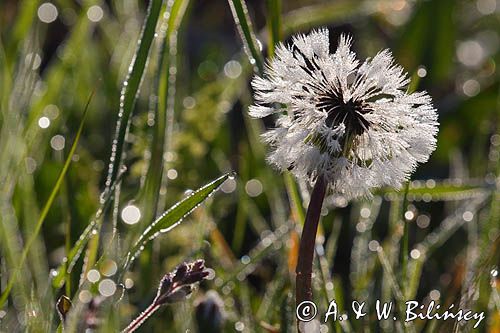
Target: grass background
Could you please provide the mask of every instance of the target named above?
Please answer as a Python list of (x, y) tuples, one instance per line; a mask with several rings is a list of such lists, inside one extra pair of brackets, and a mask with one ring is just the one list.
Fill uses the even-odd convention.
[[(322, 314), (333, 297), (346, 312), (352, 300), (365, 300), (372, 310), (376, 298), (398, 302), (412, 298), (427, 303), (434, 298), (444, 305), (484, 311), (487, 317), (477, 330), (483, 332), (500, 331), (498, 275), (500, 222), (499, 179), (500, 134), (499, 59), (500, 3), (494, 0), (362, 1), (228, 1), (84, 1), (54, 0), (51, 6), (36, 0), (5, 0), (0, 3), (0, 297), (0, 331), (52, 332), (60, 324), (54, 304), (63, 293), (73, 300), (71, 325), (84, 325), (84, 318), (101, 318), (100, 331), (118, 331), (151, 302), (161, 277), (182, 261), (203, 258), (216, 276), (203, 284), (186, 302), (166, 307), (145, 323), (141, 331), (210, 332), (293, 332), (293, 275), (304, 208), (309, 196), (308, 186), (273, 170), (265, 163), (266, 147), (259, 142), (259, 134), (273, 122), (248, 119), (247, 108), (252, 102), (249, 80), (273, 53), (273, 43), (322, 25), (329, 28), (333, 46), (342, 31), (354, 36), (354, 48), (362, 59), (388, 47), (413, 78), (414, 88), (428, 90), (441, 117), (438, 147), (429, 162), (419, 167), (406, 193), (380, 189), (373, 200), (347, 203), (341, 197), (329, 197), (325, 204), (315, 262), (315, 296)], [(469, 331), (473, 323), (459, 328), (449, 321), (417, 321), (405, 328), (398, 322), (377, 322), (373, 314), (362, 319), (328, 323), (320, 329), (339, 332), (385, 331), (432, 332)], [(165, 231), (146, 246), (132, 266), (127, 261), (127, 254), (140, 248), (134, 245), (153, 220), (183, 197), (188, 199), (154, 224), (154, 231)], [(100, 297), (103, 279), (119, 284), (115, 293), (94, 309), (88, 309), (88, 297)], [(124, 224), (120, 214), (129, 204), (141, 209), (141, 219), (135, 225)], [(219, 182), (191, 193), (214, 179), (227, 180), (213, 198)], [(92, 268), (100, 272), (98, 281), (91, 282), (87, 277)], [(111, 152), (116, 152), (108, 173)], [(234, 170), (237, 177), (222, 176)], [(202, 202), (190, 216), (181, 218)]]

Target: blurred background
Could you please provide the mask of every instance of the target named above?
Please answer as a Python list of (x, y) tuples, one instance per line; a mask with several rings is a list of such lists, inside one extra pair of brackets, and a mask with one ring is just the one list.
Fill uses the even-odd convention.
[[(332, 51), (339, 35), (345, 31), (354, 37), (354, 49), (361, 59), (375, 55), (380, 50), (388, 47), (410, 75), (415, 89), (429, 91), (439, 115), (440, 127), (438, 145), (429, 162), (418, 167), (406, 195), (381, 188), (372, 200), (349, 203), (341, 196), (328, 197), (323, 210), (316, 265), (315, 286), (320, 312), (326, 310), (328, 299), (336, 298), (348, 305), (352, 299), (392, 299), (394, 290), (408, 284), (405, 294), (426, 303), (432, 300), (470, 307), (488, 314), (478, 331), (500, 332), (498, 272), (500, 219), (500, 84), (500, 0), (470, 0), (261, 1), (246, 1), (262, 56), (267, 57), (277, 36), (286, 42), (292, 34), (324, 26), (329, 29)], [(294, 183), (265, 164), (266, 147), (259, 140), (259, 134), (273, 122), (248, 119), (247, 110), (252, 101), (250, 81), (255, 72), (243, 49), (243, 44), (228, 1), (166, 1), (167, 9), (178, 4), (178, 28), (168, 30), (167, 57), (162, 58), (162, 27), (170, 15), (161, 15), (133, 112), (126, 144), (125, 172), (115, 210), (103, 218), (103, 239), (112, 232), (113, 220), (123, 240), (141, 233), (134, 225), (145, 215), (139, 203), (146, 198), (147, 173), (157, 151), (151, 148), (157, 128), (158, 79), (169, 78), (167, 142), (158, 159), (164, 162), (157, 205), (150, 214), (154, 217), (193, 190), (234, 169), (238, 176), (227, 180), (220, 190), (176, 229), (155, 239), (126, 275), (128, 285), (114, 322), (120, 328), (152, 301), (161, 276), (183, 261), (202, 257), (215, 274), (186, 302), (163, 310), (144, 324), (143, 331), (256, 332), (286, 332), (293, 327), (293, 276), (302, 207), (293, 207), (293, 190), (305, 207), (309, 197), (308, 184)], [(105, 183), (119, 109), (122, 87), (134, 57), (149, 2), (133, 0), (113, 1), (84, 0), (24, 1), (4, 0), (0, 1), (0, 118), (2, 149), (0, 183), (2, 187), (0, 291), (5, 289), (11, 267), (50, 195), (78, 129), (89, 94), (95, 91), (73, 161), (28, 259), (30, 267), (22, 281), (32, 295), (23, 300), (12, 299), (0, 313), (0, 331), (22, 331), (31, 321), (28, 310), (50, 304), (63, 293), (78, 297), (79, 270), (84, 269), (81, 258), (71, 276), (73, 287), (53, 288), (47, 277), (62, 263), (70, 244), (75, 244), (98, 208)], [(378, 323), (373, 317), (341, 324), (318, 324), (318, 331), (402, 331), (398, 323)], [(415, 331), (451, 332), (453, 322), (417, 321)], [(409, 253), (407, 273), (401, 273), (400, 254), (404, 222), (408, 223)], [(43, 315), (46, 327), (57, 327), (57, 314)], [(162, 59), (169, 59), (167, 71), (161, 72)], [(98, 248), (103, 253), (109, 250), (103, 242)], [(92, 294), (107, 297), (95, 287)]]

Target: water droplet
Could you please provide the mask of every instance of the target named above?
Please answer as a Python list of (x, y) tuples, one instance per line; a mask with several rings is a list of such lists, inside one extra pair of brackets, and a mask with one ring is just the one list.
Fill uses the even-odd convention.
[(226, 63), (224, 67), (224, 71), (225, 75), (229, 78), (234, 79), (238, 78), (241, 74), (242, 72), (242, 68), (239, 62), (235, 60), (231, 60)]
[(473, 213), (469, 211), (465, 211), (462, 216), (463, 220), (467, 222), (473, 221), (472, 220), (474, 216), (474, 214)]
[(110, 277), (117, 273), (118, 268), (116, 262), (110, 259), (106, 259), (101, 265), (101, 269), (100, 267), (101, 273), (105, 276)]
[(426, 66), (420, 66), (417, 71), (417, 75), (421, 78), (423, 78), (427, 76), (427, 71), (425, 67)]
[(96, 5), (92, 5), (87, 11), (87, 16), (90, 21), (95, 22), (100, 22), (104, 15), (103, 9), (100, 6)]
[(237, 184), (234, 178), (235, 177), (228, 177), (228, 179), (222, 184), (221, 188), (222, 192), (227, 193), (231, 193), (235, 191)]
[(249, 264), (251, 260), (249, 256), (245, 255), (241, 257), (241, 260), (242, 264), (247, 265), (245, 264)]
[(95, 269), (91, 269), (87, 274), (87, 280), (92, 283), (96, 283), (100, 278), (100, 272)]
[(361, 217), (365, 218), (369, 218), (371, 214), (371, 210), (369, 208), (365, 207), (363, 207), (360, 211), (360, 213)]
[(80, 292), (78, 297), (80, 301), (80, 302), (84, 303), (88, 303), (90, 302), (92, 298), (92, 294), (88, 290), (84, 290)]
[(257, 179), (250, 179), (245, 185), (245, 190), (247, 194), (251, 197), (256, 197), (260, 195), (262, 193), (263, 189), (262, 183)]
[(374, 252), (378, 251), (378, 250), (380, 246), (379, 242), (376, 240), (372, 240), (368, 243), (368, 247), (370, 251)]
[(57, 19), (58, 15), (58, 11), (56, 6), (51, 3), (47, 2), (45, 2), (39, 6), (37, 14), (38, 14), (38, 18), (43, 22), (45, 23), (49, 23), (53, 22)]
[(103, 296), (108, 297), (113, 295), (116, 291), (116, 284), (110, 279), (105, 279), (100, 282), (98, 287), (99, 293)]
[(245, 324), (243, 322), (239, 321), (235, 323), (235, 329), (238, 331), (243, 331), (245, 328)]
[(134, 282), (131, 278), (127, 278), (126, 280), (125, 278), (125, 287), (126, 289), (130, 289), (134, 286)]
[(40, 128), (45, 129), (49, 127), (50, 125), (50, 119), (48, 117), (42, 116), (44, 117), (40, 117), (38, 121), (38, 124)]
[(51, 138), (50, 143), (51, 146), (54, 150), (59, 151), (63, 150), (65, 146), (65, 138), (61, 135), (56, 135)]
[(121, 215), (122, 220), (127, 224), (131, 225), (135, 224), (140, 221), (141, 216), (141, 212), (139, 208), (137, 206), (130, 204), (123, 208)]
[(421, 253), (420, 252), (418, 249), (413, 249), (412, 251), (411, 249), (410, 256), (411, 258), (416, 259), (420, 258)]
[(177, 170), (172, 168), (167, 171), (167, 177), (172, 180), (174, 180), (178, 177), (178, 173)]
[(406, 211), (404, 215), (405, 219), (408, 221), (414, 220), (413, 219), (415, 215), (414, 212), (409, 210), (410, 211)]

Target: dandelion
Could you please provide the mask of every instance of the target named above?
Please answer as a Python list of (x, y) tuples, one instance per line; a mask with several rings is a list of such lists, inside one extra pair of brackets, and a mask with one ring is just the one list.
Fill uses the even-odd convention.
[(384, 186), (399, 188), (415, 169), (418, 163), (425, 162), (436, 147), (436, 136), (438, 129), (437, 114), (427, 93), (423, 92), (411, 93), (407, 91), (409, 80), (402, 67), (394, 63), (391, 53), (387, 49), (361, 63), (351, 49), (352, 39), (344, 35), (340, 37), (336, 51), (330, 55), (328, 30), (324, 29), (305, 35), (298, 35), (293, 38), (291, 46), (280, 44), (276, 47), (275, 57), (269, 62), (262, 76), (258, 76), (251, 82), (255, 93), (255, 104), (250, 107), (249, 114), (259, 119), (277, 113), (276, 127), (265, 133), (262, 138), (272, 147), (267, 160), (282, 171), (289, 170), (298, 178), (307, 180), (314, 185), (302, 233), (296, 270), (296, 301), (298, 306), (303, 300), (312, 300), (312, 265), (317, 228), (323, 201), (327, 191), (342, 195), (348, 200), (361, 197), (370, 197), (372, 188)]
[(361, 63), (351, 49), (352, 39), (344, 35), (340, 36), (336, 52), (329, 54), (329, 38), (327, 30), (319, 30), (306, 35), (295, 36), (290, 47), (281, 44), (277, 46), (275, 56), (269, 63), (262, 77), (257, 77), (251, 82), (255, 92), (255, 103), (249, 110), (251, 116), (260, 118), (277, 113), (276, 128), (270, 130), (262, 137), (272, 147), (268, 158), (269, 162), (281, 170), (290, 170), (298, 179), (308, 179), (312, 184), (320, 176), (324, 177), (328, 187), (332, 192), (343, 195), (347, 199), (371, 196), (370, 189), (385, 186), (399, 188), (415, 169), (418, 162), (425, 162), (436, 146), (436, 135), (438, 130), (437, 115), (428, 94), (424, 92), (408, 93), (406, 89), (409, 80), (402, 67), (395, 63), (389, 50), (380, 51), (376, 56)]

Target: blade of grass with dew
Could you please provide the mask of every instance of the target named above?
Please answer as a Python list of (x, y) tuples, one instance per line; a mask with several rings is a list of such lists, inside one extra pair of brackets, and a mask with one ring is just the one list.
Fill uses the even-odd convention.
[(164, 164), (164, 153), (169, 144), (170, 139), (167, 134), (171, 132), (173, 117), (173, 99), (175, 95), (171, 90), (175, 91), (174, 85), (175, 81), (176, 65), (175, 61), (176, 55), (176, 34), (189, 2), (188, 0), (176, 0), (166, 8), (166, 13), (169, 13), (168, 20), (162, 28), (160, 50), (158, 56), (159, 60), (156, 71), (155, 86), (155, 95), (151, 99), (153, 101), (152, 112), (155, 120), (153, 130), (153, 137), (150, 152), (151, 157), (142, 188), (138, 197), (138, 201), (142, 209), (143, 217), (143, 223), (148, 224), (153, 220), (157, 212), (160, 188), (162, 184)]
[[(385, 272), (390, 284), (394, 296), (396, 300), (396, 305), (399, 312), (400, 318), (404, 318), (405, 311), (404, 308), (405, 299), (400, 286), (386, 255), (383, 247), (379, 247), (377, 253), (381, 264)], [(415, 332), (414, 324), (411, 321), (409, 325), (403, 325), (404, 331), (407, 332)]]
[[(274, 307), (279, 300), (281, 293), (285, 289), (288, 279), (284, 278), (274, 279), (267, 284), (266, 290), (263, 296), (257, 311), (256, 316), (258, 320), (269, 320), (272, 318), (268, 317), (275, 311)], [(280, 265), (276, 271), (276, 276), (281, 276), (286, 277), (288, 273), (288, 268), (284, 265)]]
[(255, 332), (257, 331), (255, 326), (257, 322), (254, 318), (251, 305), (250, 292), (248, 282), (248, 280), (242, 280), (237, 286), (239, 290), (240, 302), (238, 302), (241, 306), (241, 318), (244, 323), (246, 329), (250, 332)]
[(294, 297), (292, 292), (288, 292), (283, 298), (280, 305), (280, 328), (282, 333), (294, 333), (296, 325), (295, 324), (295, 309), (294, 311), (295, 304)]
[[(402, 198), (397, 195), (394, 199), (389, 201), (389, 212), (388, 231), (388, 235), (380, 246), (384, 247), (388, 262), (395, 271), (399, 264), (398, 257), (399, 259), (400, 243), (403, 234), (401, 226), (400, 219), (403, 215), (402, 202)], [(387, 275), (387, 270), (382, 270), (381, 289), (381, 300), (385, 302), (391, 300), (392, 291), (391, 286), (390, 279)], [(387, 321), (384, 325), (384, 329), (396, 329), (393, 322)]]
[(123, 156), (125, 152), (124, 149), (125, 140), (130, 123), (130, 118), (133, 111), (140, 87), (151, 47), (155, 34), (157, 24), (161, 10), (162, 4), (162, 0), (151, 0), (149, 4), (146, 16), (136, 52), (126, 79), (125, 79), (121, 93), (120, 102), (120, 108), (117, 121), (115, 135), (113, 142), (105, 191), (109, 191), (111, 186), (115, 181), (121, 168)]
[(373, 280), (373, 275), (375, 263), (373, 251), (369, 251), (369, 243), (372, 238), (372, 228), (378, 216), (382, 202), (381, 197), (375, 197), (369, 202), (362, 202), (356, 209), (356, 217), (357, 221), (356, 228), (357, 232), (354, 238), (351, 253), (351, 263), (350, 278), (353, 289), (352, 294), (354, 299), (361, 299), (363, 294), (365, 294)]
[(50, 208), (63, 182), (63, 180), (69, 168), (84, 126), (85, 119), (87, 115), (90, 103), (92, 99), (94, 92), (92, 92), (88, 99), (87, 105), (85, 107), (77, 132), (67, 158), (56, 182), (50, 194), (50, 195), (41, 212), (34, 231), (28, 240), (25, 245), (17, 268), (12, 272), (6, 287), (0, 298), (0, 308), (3, 306), (7, 299), (15, 281), (20, 269), (24, 263), (32, 245), (34, 243), (40, 232), (43, 224)]
[(284, 175), (285, 184), (287, 192), (291, 206), (293, 219), (303, 226), (305, 219), (305, 212), (300, 195), (297, 184), (293, 177), (293, 175), (289, 172), (285, 172)]
[(264, 63), (261, 51), (261, 46), (257, 43), (261, 43), (257, 39), (255, 34), (245, 1), (246, 0), (228, 0), (234, 20), (244, 45), (245, 52), (247, 53), (250, 62), (258, 73), (262, 73), (264, 68)]
[(155, 238), (160, 234), (165, 234), (180, 224), (187, 215), (188, 215), (208, 198), (230, 177), (234, 175), (233, 173), (228, 173), (205, 185), (174, 205), (145, 229), (126, 256), (122, 268), (125, 271), (141, 251), (141, 248), (149, 241)]
[(164, 55), (168, 61), (168, 71), (163, 78), (161, 82), (158, 108), (166, 113), (165, 118), (166, 124), (165, 130), (166, 130), (162, 157), (163, 159), (163, 174), (161, 180), (158, 202), (156, 206), (156, 215), (165, 210), (165, 206), (167, 190), (168, 178), (165, 173), (169, 172), (165, 166), (168, 161), (166, 157), (169, 151), (171, 146), (174, 123), (174, 114), (176, 90), (177, 66), (177, 54), (178, 32), (185, 15), (187, 9), (190, 2), (189, 0), (176, 0), (172, 5), (167, 26), (166, 35), (168, 39), (164, 42), (170, 42), (168, 58), (164, 52)]
[[(448, 181), (438, 182), (429, 186), (423, 181), (412, 181), (408, 190), (408, 196), (407, 194), (408, 201), (419, 200), (430, 201), (428, 200), (440, 201), (444, 201), (468, 199), (479, 196), (482, 196), (489, 187), (479, 183), (475, 184), (475, 183), (456, 185)], [(404, 192), (400, 192), (390, 189), (383, 189), (375, 192), (375, 194), (382, 195), (387, 195), (389, 200), (404, 196)]]
[[(332, 300), (336, 300), (337, 304), (343, 308), (343, 304), (339, 303), (339, 299), (337, 299), (335, 294), (336, 292), (331, 274), (330, 273), (329, 261), (327, 259), (325, 249), (322, 244), (316, 244), (316, 258), (318, 266), (319, 275), (321, 279), (321, 291), (323, 295), (324, 303), (329, 305)], [(342, 331), (348, 333), (352, 332), (352, 328), (348, 321), (344, 320), (340, 321), (330, 322), (330, 327), (335, 329), (336, 332), (340, 332)]]
[(332, 270), (334, 267), (333, 265), (338, 246), (338, 240), (340, 236), (340, 233), (342, 225), (342, 220), (340, 216), (333, 216), (332, 230), (326, 244), (325, 253), (326, 258), (328, 262), (332, 263), (332, 268), (331, 266)]

